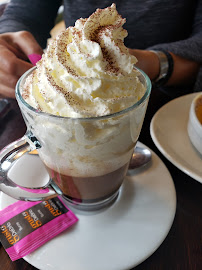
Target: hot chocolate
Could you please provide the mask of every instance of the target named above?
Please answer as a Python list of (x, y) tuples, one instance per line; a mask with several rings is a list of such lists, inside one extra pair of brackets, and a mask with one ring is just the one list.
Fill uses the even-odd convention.
[(46, 167), (52, 179), (58, 186), (62, 190), (63, 196), (75, 202), (90, 203), (95, 203), (101, 201), (103, 201), (111, 196), (118, 191), (122, 183), (127, 171), (128, 167), (128, 163), (120, 168), (114, 171), (104, 175), (93, 177), (76, 177), (65, 175), (60, 174), (57, 172), (47, 167)]
[(46, 166), (51, 178), (62, 191), (64, 197), (68, 198), (73, 202), (89, 204), (98, 203), (102, 206), (104, 201), (113, 197), (119, 189), (127, 172), (128, 165), (140, 132), (146, 109), (150, 92), (150, 82), (146, 75), (133, 66), (138, 60), (129, 53), (123, 42), (128, 32), (122, 28), (125, 21), (117, 12), (115, 4), (105, 9), (98, 9), (87, 19), (80, 18), (73, 27), (69, 27), (50, 43), (45, 53), (30, 74), (22, 81), (18, 101), (28, 127), (40, 143), (41, 147), (38, 151), (40, 157)]

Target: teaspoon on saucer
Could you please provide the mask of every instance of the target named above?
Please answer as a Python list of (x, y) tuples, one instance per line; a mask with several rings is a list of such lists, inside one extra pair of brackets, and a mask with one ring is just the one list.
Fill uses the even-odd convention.
[(134, 150), (129, 166), (129, 170), (132, 169), (134, 169), (147, 165), (151, 160), (152, 155), (150, 150), (146, 148), (136, 146), (134, 149)]

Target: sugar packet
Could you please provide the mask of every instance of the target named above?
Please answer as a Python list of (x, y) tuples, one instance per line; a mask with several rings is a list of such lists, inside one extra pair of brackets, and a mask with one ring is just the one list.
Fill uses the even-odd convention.
[(71, 226), (78, 221), (78, 219), (71, 210), (68, 209), (63, 203), (59, 197), (54, 198), (46, 201), (32, 202), (18, 201), (12, 204), (0, 211), (0, 240), (5, 249), (12, 261), (19, 259), (29, 254), (66, 229)]

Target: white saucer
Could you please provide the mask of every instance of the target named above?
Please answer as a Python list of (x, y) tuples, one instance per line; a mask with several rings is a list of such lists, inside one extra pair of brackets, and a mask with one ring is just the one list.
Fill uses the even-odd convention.
[[(129, 172), (126, 178), (118, 198), (114, 204), (103, 211), (97, 213), (85, 215), (74, 211), (79, 219), (76, 225), (50, 241), (31, 254), (23, 258), (32, 265), (42, 270), (66, 270), (67, 268), (73, 270), (117, 270), (130, 269), (139, 264), (149, 257), (161, 244), (167, 235), (172, 225), (176, 209), (176, 194), (173, 182), (169, 172), (157, 155), (153, 151), (152, 161), (150, 165), (144, 168)], [(1, 192), (0, 203), (0, 208), (2, 209), (15, 201)], [(34, 167), (36, 156), (30, 156), (28, 158), (33, 157), (33, 161), (25, 168), (30, 171)], [(144, 146), (140, 142), (138, 146)]]
[(196, 180), (202, 183), (202, 157), (195, 149), (190, 140), (188, 136), (187, 127), (190, 106), (193, 99), (198, 93), (190, 94), (175, 99), (169, 102), (162, 107), (157, 112), (154, 116), (151, 122), (150, 129), (151, 136), (154, 142), (157, 147), (166, 158), (182, 171)]

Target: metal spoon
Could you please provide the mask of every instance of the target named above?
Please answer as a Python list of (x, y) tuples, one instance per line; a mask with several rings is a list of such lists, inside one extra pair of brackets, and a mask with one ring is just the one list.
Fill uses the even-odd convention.
[(150, 150), (148, 150), (148, 149), (136, 146), (134, 149), (134, 151), (129, 165), (129, 169), (134, 169), (147, 165), (151, 160), (152, 155)]

